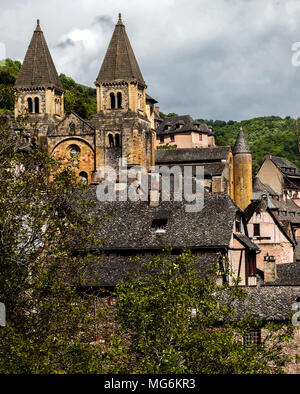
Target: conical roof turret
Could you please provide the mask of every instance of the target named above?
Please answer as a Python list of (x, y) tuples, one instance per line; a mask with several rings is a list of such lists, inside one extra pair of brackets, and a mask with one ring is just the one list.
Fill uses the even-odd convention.
[(121, 18), (121, 14), (119, 14), (119, 18), (114, 31), (97, 78), (95, 83), (111, 82), (116, 80), (135, 81), (143, 85), (146, 85), (135, 56), (129, 40), (123, 23)]
[(38, 88), (42, 87), (44, 88), (53, 87), (59, 90), (64, 91), (58, 75), (43, 33), (40, 26), (39, 20), (37, 20), (37, 24), (23, 62), (18, 76), (15, 83), (15, 87), (20, 89), (33, 88)]
[(240, 127), (240, 130), (235, 143), (233, 150), (233, 154), (244, 153), (251, 153), (251, 151), (247, 141), (244, 134), (242, 127)]

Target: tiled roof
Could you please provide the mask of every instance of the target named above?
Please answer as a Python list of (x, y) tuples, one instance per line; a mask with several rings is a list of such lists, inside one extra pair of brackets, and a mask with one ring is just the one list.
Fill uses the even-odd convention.
[(45, 88), (50, 87), (54, 87), (62, 91), (63, 88), (50, 53), (38, 20), (37, 26), (34, 32), (22, 65), (15, 83), (15, 88), (37, 88), (41, 87)]
[(157, 135), (161, 135), (173, 133), (182, 133), (194, 131), (197, 132), (201, 131), (203, 133), (212, 134), (211, 129), (204, 123), (200, 123), (192, 118), (190, 115), (183, 115), (179, 116), (175, 116), (164, 118), (160, 125), (158, 126), (157, 131)]
[[(98, 239), (103, 240), (103, 247), (109, 249), (143, 249), (160, 248), (166, 245), (171, 245), (175, 248), (228, 248), (232, 235), (233, 225), (238, 208), (227, 194), (207, 193), (204, 199), (204, 207), (201, 211), (192, 213), (186, 211), (186, 201), (162, 201), (157, 207), (149, 206), (148, 202), (139, 201), (135, 202), (128, 201), (124, 202), (96, 202), (96, 206), (91, 214), (102, 221), (104, 217), (109, 217), (103, 224), (96, 235)], [(158, 232), (151, 226), (155, 219), (167, 219), (166, 227), (164, 232)], [(95, 188), (90, 188), (90, 198), (96, 201), (96, 192)]]
[(227, 160), (229, 154), (231, 150), (230, 146), (217, 146), (219, 147), (199, 148), (193, 148), (171, 149), (157, 149), (155, 153), (155, 161), (157, 164), (170, 163), (194, 163), (219, 161), (223, 160)]
[(231, 305), (236, 311), (235, 317), (238, 319), (245, 317), (247, 310), (255, 317), (264, 321), (284, 321), (289, 320), (290, 322), (292, 311), (292, 304), (295, 303), (300, 296), (300, 287), (276, 286), (263, 286), (265, 287), (251, 288), (247, 288), (246, 291), (247, 296), (245, 300), (236, 300), (231, 303)]
[[(90, 262), (86, 267), (84, 271), (82, 285), (87, 286), (106, 286), (104, 287), (115, 286), (124, 280), (125, 276), (135, 271), (142, 271), (142, 264), (151, 260), (154, 256), (133, 256), (115, 255), (111, 254), (107, 255), (99, 256), (99, 260), (96, 262)], [(207, 252), (202, 255), (196, 255), (195, 267), (198, 273), (200, 279), (205, 277), (207, 272), (206, 270), (217, 263), (219, 255), (218, 253), (211, 253)]]
[(141, 84), (146, 85), (144, 80), (130, 43), (124, 25), (119, 14), (119, 20), (116, 26), (109, 45), (96, 81), (96, 83), (111, 82), (117, 80), (122, 80), (129, 81), (136, 80)]
[[(294, 175), (300, 176), (300, 172), (298, 168), (286, 158), (270, 155), (270, 160), (285, 174), (289, 176)], [(295, 170), (295, 172), (292, 172), (288, 170)]]

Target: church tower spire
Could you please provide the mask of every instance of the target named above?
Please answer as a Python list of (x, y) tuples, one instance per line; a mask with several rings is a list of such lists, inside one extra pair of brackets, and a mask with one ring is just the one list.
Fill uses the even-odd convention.
[(97, 112), (101, 111), (108, 112), (112, 110), (119, 110), (136, 112), (145, 116), (146, 108), (146, 85), (141, 72), (137, 61), (126, 32), (125, 27), (121, 18), (121, 14), (119, 13), (118, 21), (116, 25), (102, 64), (95, 83), (97, 90)]
[(14, 88), (19, 94), (15, 104), (15, 117), (27, 111), (31, 116), (35, 116), (41, 117), (47, 114), (48, 115), (60, 118), (64, 115), (63, 95), (64, 91), (53, 61), (38, 18), (37, 23), (18, 76), (15, 82)]

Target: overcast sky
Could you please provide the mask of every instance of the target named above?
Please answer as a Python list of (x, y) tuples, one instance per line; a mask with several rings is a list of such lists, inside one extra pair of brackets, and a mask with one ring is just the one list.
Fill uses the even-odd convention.
[(70, 76), (77, 82), (93, 87), (120, 11), (144, 78), (148, 86), (147, 92), (159, 102), (160, 109), (165, 113), (174, 112), (204, 119), (240, 120), (265, 115), (300, 116), (300, 67), (292, 66), (292, 56), (298, 53), (292, 51), (292, 44), (300, 41), (300, 0), (50, 0), (1, 0), (0, 29), (0, 41), (6, 46), (6, 57), (23, 60), (38, 17), (58, 72)]

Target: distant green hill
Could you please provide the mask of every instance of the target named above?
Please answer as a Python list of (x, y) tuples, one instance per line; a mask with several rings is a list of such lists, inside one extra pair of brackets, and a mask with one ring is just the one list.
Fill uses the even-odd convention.
[[(239, 122), (231, 120), (227, 122), (220, 120), (209, 120), (197, 119), (212, 126), (215, 134), (217, 145), (230, 145), (233, 147), (240, 127), (242, 126), (247, 138), (253, 154), (253, 173), (256, 174), (267, 153), (288, 158), (292, 162), (300, 169), (300, 155), (297, 142), (295, 121), (288, 116), (283, 119), (277, 116), (266, 116), (243, 121)], [(63, 74), (59, 74), (65, 91), (65, 113), (75, 112), (84, 119), (90, 119), (92, 115), (96, 113), (96, 89), (76, 83), (73, 79)], [(6, 59), (5, 64), (0, 66), (0, 114), (6, 112), (13, 114), (14, 106), (14, 100), (12, 88), (21, 66), (21, 62)], [(168, 115), (161, 113), (162, 117), (177, 115), (173, 113), (168, 114)], [(300, 129), (300, 117), (297, 120)]]
[(282, 156), (287, 158), (300, 169), (300, 161), (299, 142), (296, 135), (296, 121), (299, 126), (299, 135), (300, 133), (300, 117), (296, 120), (292, 119), (288, 116), (283, 119), (278, 116), (266, 116), (248, 120), (244, 120), (239, 122), (231, 120), (227, 122), (218, 120), (217, 121), (198, 119), (212, 126), (216, 137), (216, 141), (217, 145), (230, 145), (233, 147), (240, 128), (242, 125), (253, 155), (253, 173), (256, 174), (267, 153), (277, 156)]
[[(70, 114), (71, 110), (75, 112), (84, 119), (89, 119), (92, 115), (96, 113), (96, 89), (76, 83), (73, 79), (63, 74), (60, 74), (60, 78), (65, 91), (65, 112)], [(0, 114), (6, 112), (13, 113), (14, 107), (14, 98), (12, 89), (22, 63), (18, 61), (14, 61), (10, 59), (6, 59), (4, 65), (0, 65)]]

